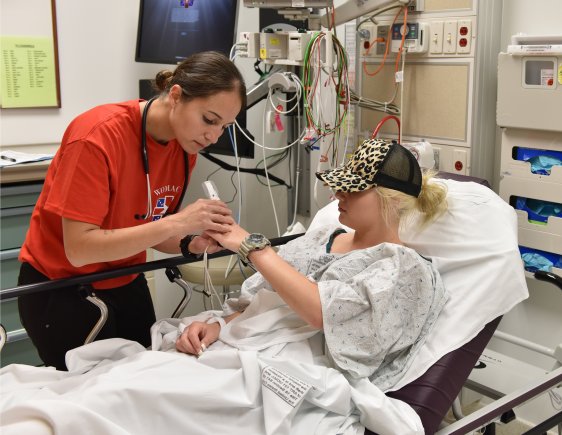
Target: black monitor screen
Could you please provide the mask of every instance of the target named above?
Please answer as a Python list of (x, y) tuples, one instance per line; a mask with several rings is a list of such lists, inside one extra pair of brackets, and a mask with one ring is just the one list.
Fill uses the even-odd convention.
[[(142, 62), (172, 64), (177, 64), (193, 53), (212, 50), (219, 51), (228, 56), (235, 39), (235, 31), (237, 7), (237, 0), (141, 0), (135, 61)], [(187, 2), (189, 7), (183, 6)]]

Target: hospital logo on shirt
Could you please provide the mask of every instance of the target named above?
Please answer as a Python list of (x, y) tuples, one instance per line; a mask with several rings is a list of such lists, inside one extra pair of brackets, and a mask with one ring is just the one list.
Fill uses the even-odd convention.
[(155, 207), (154, 207), (152, 215), (153, 215), (152, 220), (155, 221), (161, 219), (165, 214), (168, 210), (174, 199), (174, 196), (165, 196), (157, 199)]

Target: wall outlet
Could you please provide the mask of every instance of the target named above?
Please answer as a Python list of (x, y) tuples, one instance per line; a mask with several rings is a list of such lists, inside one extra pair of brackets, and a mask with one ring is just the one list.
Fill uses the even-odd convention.
[(466, 54), (471, 52), (472, 32), (472, 22), (469, 20), (458, 21), (457, 49), (457, 52), (460, 53)]
[(376, 37), (377, 41), (384, 40), (384, 42), (376, 42), (376, 49), (375, 51), (376, 55), (384, 55), (388, 38), (390, 38), (390, 26), (386, 25), (377, 25)]
[(434, 148), (433, 150), (434, 162), (435, 162), (434, 167), (433, 169), (438, 170), (436, 171), (440, 170), (440, 151), (438, 148)]

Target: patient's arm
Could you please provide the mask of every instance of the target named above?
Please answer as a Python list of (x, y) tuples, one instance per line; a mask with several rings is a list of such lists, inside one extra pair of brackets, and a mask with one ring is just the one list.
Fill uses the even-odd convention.
[[(213, 323), (193, 322), (185, 329), (176, 342), (176, 349), (181, 352), (196, 355), (200, 355), (204, 350), (218, 339), (220, 333), (221, 325), (217, 322)], [(242, 312), (236, 312), (223, 318), (226, 324), (240, 315)]]
[[(295, 269), (276, 253), (272, 248), (268, 247), (262, 250), (250, 252), (249, 258), (255, 267), (283, 299), (298, 315), (310, 325), (319, 329), (323, 328), (322, 307), (317, 283), (312, 282), (304, 275)], [(221, 245), (236, 253), (242, 241), (249, 233), (235, 223), (229, 233), (219, 233), (209, 232)]]

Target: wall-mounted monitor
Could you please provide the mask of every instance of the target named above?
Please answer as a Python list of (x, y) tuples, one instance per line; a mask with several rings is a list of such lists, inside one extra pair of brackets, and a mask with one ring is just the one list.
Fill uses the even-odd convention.
[(212, 50), (219, 51), (228, 56), (236, 37), (237, 0), (195, 0), (189, 1), (189, 7), (184, 6), (185, 2), (178, 0), (141, 0), (140, 4), (135, 61), (140, 62), (171, 64), (177, 64), (193, 53)]

